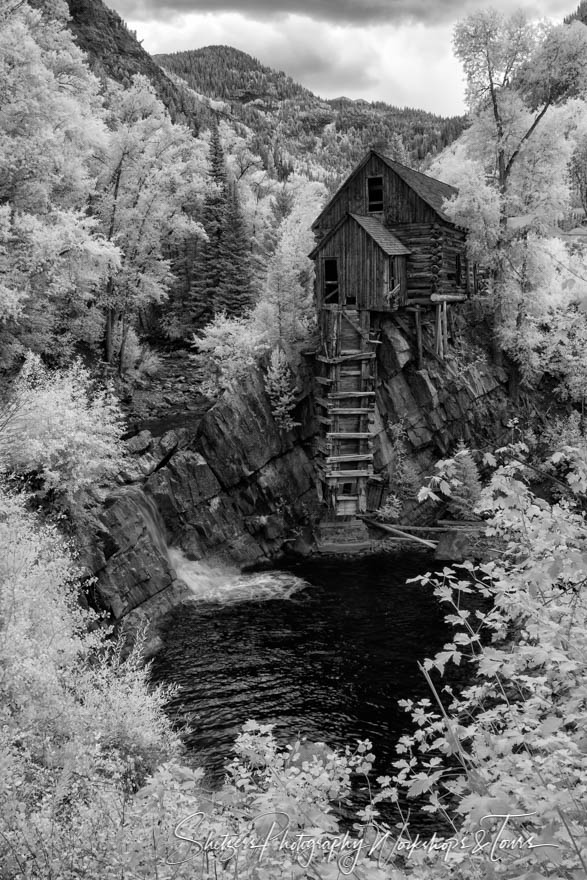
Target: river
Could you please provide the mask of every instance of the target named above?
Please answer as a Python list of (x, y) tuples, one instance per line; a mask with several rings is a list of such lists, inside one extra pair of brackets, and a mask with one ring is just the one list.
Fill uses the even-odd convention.
[(389, 773), (398, 737), (409, 729), (409, 718), (397, 704), (397, 699), (430, 695), (416, 663), (433, 654), (447, 641), (448, 631), (442, 612), (429, 587), (406, 583), (407, 579), (439, 566), (420, 554), (398, 558), (387, 555), (349, 559), (319, 558), (292, 563), (286, 569), (242, 575), (229, 569), (210, 569), (202, 563), (189, 563), (177, 550), (170, 551), (178, 573), (192, 589), (194, 601), (171, 612), (164, 631), (164, 648), (155, 661), (154, 678), (179, 685), (179, 694), (168, 707), (172, 717), (191, 726), (184, 740), (199, 765), (206, 768), (210, 780), (218, 782), (240, 726), (248, 719), (274, 724), (278, 740), (285, 743), (298, 736), (340, 747), (367, 738), (373, 743), (377, 773)]

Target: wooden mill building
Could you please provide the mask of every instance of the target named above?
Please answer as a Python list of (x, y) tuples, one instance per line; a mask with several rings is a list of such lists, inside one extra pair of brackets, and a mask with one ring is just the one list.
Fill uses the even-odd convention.
[(352, 172), (312, 225), (319, 242), (310, 255), (315, 262), (316, 294), (321, 339), (317, 354), (316, 399), (321, 427), (318, 462), (322, 495), (334, 515), (345, 516), (367, 511), (367, 487), (374, 476), (371, 426), (375, 404), (376, 356), (381, 318), (400, 309), (413, 312), (415, 335), (421, 359), (422, 312), (433, 311), (435, 321), (436, 353), (442, 359), (448, 346), (447, 303), (464, 300), (475, 282), (466, 257), (466, 231), (453, 223), (442, 208), (446, 200), (457, 194), (455, 188), (407, 167), (372, 149)]

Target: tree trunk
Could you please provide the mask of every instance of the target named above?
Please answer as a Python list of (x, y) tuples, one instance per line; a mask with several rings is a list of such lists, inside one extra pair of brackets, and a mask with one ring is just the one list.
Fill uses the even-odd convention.
[(129, 323), (127, 319), (123, 317), (122, 322), (122, 339), (119, 354), (118, 375), (122, 378), (124, 370), (123, 369), (123, 364), (127, 341), (129, 329)]
[(112, 365), (114, 358), (114, 340), (116, 325), (120, 318), (120, 313), (112, 308), (108, 308), (106, 314), (106, 319), (104, 339), (104, 356), (107, 363)]

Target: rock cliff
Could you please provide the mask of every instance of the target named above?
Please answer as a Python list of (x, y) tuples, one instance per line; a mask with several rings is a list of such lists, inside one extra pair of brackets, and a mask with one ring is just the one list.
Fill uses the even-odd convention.
[[(96, 600), (119, 620), (136, 609), (161, 611), (185, 594), (168, 556), (167, 546), (179, 547), (189, 559), (217, 558), (243, 566), (268, 562), (287, 549), (307, 546), (314, 525), (320, 517), (312, 455), (315, 424), (309, 394), (304, 397), (296, 414), (303, 427), (289, 433), (280, 432), (275, 424), (260, 375), (252, 374), (239, 390), (224, 394), (211, 409), (185, 410), (185, 418), (178, 421), (176, 414), (168, 419), (149, 420), (151, 430), (140, 430), (127, 441), (134, 461), (122, 478), (126, 483), (107, 498), (99, 514), (92, 567), (97, 575)], [(468, 348), (442, 364), (428, 352), (419, 370), (409, 325), (392, 316), (381, 322), (375, 419), (373, 423), (375, 468), (383, 478), (374, 484), (369, 506), (378, 507), (390, 492), (398, 491), (398, 471), (407, 467), (416, 483), (429, 473), (435, 460), (451, 452), (460, 438), (470, 443), (503, 430), (498, 412), (506, 406), (505, 374)], [(404, 506), (404, 514), (409, 517), (418, 505)]]
[(96, 599), (119, 620), (133, 610), (178, 585), (167, 552), (167, 545), (180, 547), (191, 559), (215, 557), (231, 561), (240, 566), (266, 562), (293, 544), (318, 511), (311, 451), (312, 420), (307, 411), (308, 402), (299, 404), (304, 427), (293, 433), (280, 432), (274, 422), (260, 375), (252, 375), (238, 392), (226, 393), (213, 408), (192, 422), (155, 437), (145, 429), (128, 441), (134, 456), (132, 467), (122, 476), (127, 482), (107, 498), (100, 512), (92, 567), (97, 576)]
[(414, 332), (407, 319), (397, 315), (381, 320), (378, 359), (374, 432), (374, 468), (383, 477), (380, 496), (395, 489), (399, 459), (408, 463), (412, 474), (419, 479), (429, 474), (435, 461), (452, 453), (460, 439), (470, 446), (483, 446), (499, 439), (504, 432), (509, 402), (507, 394), (507, 374), (488, 360), (484, 350), (457, 332), (448, 358), (441, 362), (433, 353), (432, 335), (424, 328), (424, 357), (419, 365)]

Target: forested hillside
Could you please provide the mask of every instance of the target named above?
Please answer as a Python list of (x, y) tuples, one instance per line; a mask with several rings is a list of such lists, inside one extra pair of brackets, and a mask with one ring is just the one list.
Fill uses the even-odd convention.
[(454, 140), (466, 125), (463, 117), (445, 118), (412, 108), (400, 108), (380, 102), (373, 103), (341, 97), (333, 100), (322, 100), (283, 73), (270, 69), (243, 52), (227, 46), (212, 46), (201, 49), (154, 57), (163, 68), (182, 78), (197, 93), (223, 101), (218, 110), (244, 123), (254, 131), (254, 146), (268, 164), (273, 162), (283, 176), (292, 168), (320, 179), (337, 180), (351, 168), (369, 146), (375, 145), (412, 166), (420, 166)]

